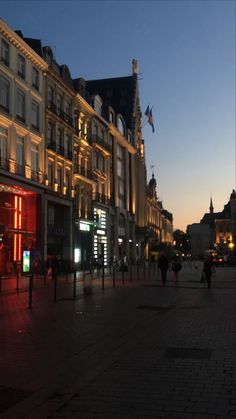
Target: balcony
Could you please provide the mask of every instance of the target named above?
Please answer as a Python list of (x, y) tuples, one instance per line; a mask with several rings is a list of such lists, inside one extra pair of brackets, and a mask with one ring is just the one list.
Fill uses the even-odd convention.
[(74, 121), (72, 117), (60, 108), (57, 107), (57, 105), (50, 101), (47, 104), (47, 108), (52, 111), (55, 115), (59, 116), (63, 121), (67, 123), (72, 127), (74, 127)]
[(21, 165), (17, 163), (14, 162), (14, 170), (15, 174), (19, 175), (20, 176), (25, 176), (25, 165)]
[(8, 67), (9, 67), (9, 59), (6, 58), (2, 56), (1, 58), (1, 62)]
[(75, 175), (76, 174), (79, 174), (90, 179), (93, 179), (93, 175), (91, 170), (87, 169), (83, 166), (79, 165), (77, 165), (74, 170)]
[(5, 170), (9, 171), (10, 165), (9, 160), (5, 159), (1, 157), (0, 158), (0, 168)]
[(93, 201), (107, 205), (108, 205), (110, 200), (109, 199), (106, 195), (105, 195), (97, 192), (93, 194)]
[(102, 138), (95, 134), (93, 135), (92, 136), (92, 143), (95, 144), (99, 145), (101, 147), (106, 151), (109, 151), (107, 152), (111, 153), (111, 146)]

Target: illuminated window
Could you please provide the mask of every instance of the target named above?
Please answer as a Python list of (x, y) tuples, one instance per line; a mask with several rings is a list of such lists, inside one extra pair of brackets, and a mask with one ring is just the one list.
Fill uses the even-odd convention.
[(2, 62), (7, 66), (9, 66), (9, 45), (6, 41), (2, 39), (1, 42), (1, 62)]
[(57, 169), (57, 178), (58, 188), (61, 189), (62, 187), (62, 168), (60, 165)]
[(3, 160), (6, 160), (7, 154), (7, 138), (8, 134), (7, 130), (2, 127), (0, 127), (0, 164), (2, 164), (4, 163)]
[(9, 104), (10, 88), (10, 84), (8, 80), (3, 77), (0, 77), (0, 107), (4, 109), (5, 111), (9, 112)]
[(25, 79), (25, 59), (22, 55), (18, 54), (18, 74), (21, 78)]
[(31, 147), (31, 167), (32, 171), (37, 172), (39, 168), (39, 164), (38, 149), (38, 145), (34, 144), (32, 144)]

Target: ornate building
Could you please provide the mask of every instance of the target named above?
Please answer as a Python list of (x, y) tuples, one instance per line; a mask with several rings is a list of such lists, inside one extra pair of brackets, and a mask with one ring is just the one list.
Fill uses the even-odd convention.
[(45, 244), (44, 227), (44, 195), (45, 189), (44, 178), (45, 156), (44, 152), (45, 144), (44, 121), (45, 114), (44, 107), (44, 93), (45, 73), (48, 67), (46, 63), (27, 43), (20, 32), (14, 32), (0, 19), (0, 43), (1, 47), (0, 68), (0, 232), (0, 273), (9, 273), (15, 270), (17, 264), (21, 268), (23, 255), (31, 250), (31, 255), (36, 254), (42, 258)]

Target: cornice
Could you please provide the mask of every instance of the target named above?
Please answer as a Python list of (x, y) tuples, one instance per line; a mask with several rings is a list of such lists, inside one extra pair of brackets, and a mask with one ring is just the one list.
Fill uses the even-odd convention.
[(127, 149), (131, 154), (135, 154), (137, 153), (137, 149), (131, 144), (128, 141), (119, 131), (114, 125), (110, 123), (109, 126), (110, 133), (117, 139), (118, 143)]
[(48, 65), (32, 48), (19, 36), (11, 29), (9, 27), (1, 18), (0, 20), (0, 31), (3, 36), (10, 42), (21, 52), (30, 60), (43, 71), (47, 69)]

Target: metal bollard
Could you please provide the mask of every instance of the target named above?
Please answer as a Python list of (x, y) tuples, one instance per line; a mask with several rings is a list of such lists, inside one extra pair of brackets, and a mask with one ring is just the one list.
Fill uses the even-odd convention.
[(132, 282), (132, 263), (130, 263), (130, 282)]
[(19, 271), (17, 268), (16, 275), (16, 290), (18, 294), (19, 291)]
[(55, 275), (54, 280), (54, 302), (57, 302), (57, 275)]
[(139, 280), (139, 262), (137, 262), (137, 280)]
[(143, 270), (143, 277), (145, 281), (146, 271), (145, 260), (144, 259)]
[(76, 270), (74, 270), (73, 286), (73, 298), (76, 299), (76, 278), (77, 280), (76, 275)]
[(124, 266), (122, 266), (122, 284), (124, 284)]
[(31, 309), (32, 307), (32, 300), (33, 284), (33, 273), (31, 273), (29, 277), (29, 303), (28, 308)]
[(151, 271), (150, 260), (148, 260), (148, 272), (149, 280), (151, 277)]
[(115, 287), (116, 286), (115, 281), (115, 264), (113, 264), (113, 287)]
[(102, 289), (103, 291), (105, 287), (104, 286), (104, 265), (103, 263), (102, 270)]

